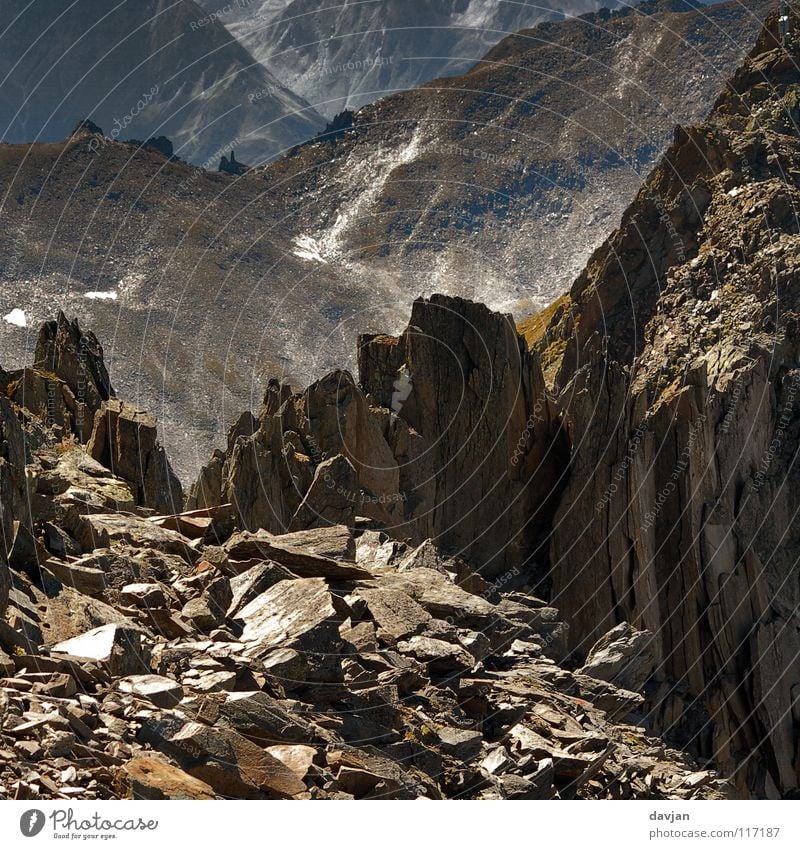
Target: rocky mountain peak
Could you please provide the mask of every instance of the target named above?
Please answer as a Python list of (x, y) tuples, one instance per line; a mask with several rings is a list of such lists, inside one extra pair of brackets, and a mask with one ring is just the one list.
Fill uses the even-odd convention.
[[(532, 500), (523, 498), (522, 480), (532, 479), (529, 452), (555, 426), (549, 406), (530, 407), (541, 380), (510, 319), (469, 302), (437, 296), (416, 302), (411, 323), (401, 338), (371, 337), (365, 344), (362, 366), (372, 365), (376, 394), (393, 373), (407, 375), (385, 409), (343, 370), (332, 372), (300, 394), (273, 379), (258, 416), (243, 414), (189, 499), (220, 494), (232, 500), (183, 512), (168, 480), (154, 481), (151, 470), (159, 454), (153, 418), (112, 396), (101, 401), (87, 446), (43, 409), (21, 406), (14, 373), (0, 401), (4, 456), (0, 461), (1, 513), (6, 545), (0, 556), (0, 794), (31, 799), (216, 799), (395, 799), (726, 798), (732, 786), (682, 752), (666, 749), (629, 719), (644, 703), (642, 691), (655, 663), (647, 634), (630, 627), (617, 628), (598, 644), (580, 670), (562, 668), (568, 625), (528, 584), (529, 574), (510, 552), (496, 581), (487, 581), (457, 552), (445, 552), (431, 539), (400, 541), (399, 525), (420, 536), (428, 525), (443, 538), (442, 517), (419, 513), (420, 496), (393, 498), (412, 483), (422, 498), (443, 498), (458, 476), (434, 464), (445, 461), (486, 483), (483, 460), (498, 464), (493, 439), (505, 450), (528, 414), (530, 433), (497, 470), (500, 495), (485, 492), (470, 522), (480, 532), (510, 516), (523, 524)], [(41, 329), (42, 362), (58, 372), (32, 367), (33, 378), (66, 387), (82, 348), (89, 348), (97, 374), (105, 374), (97, 340), (61, 315)], [(426, 413), (423, 404), (428, 391), (453, 408), (453, 423)], [(464, 556), (478, 556), (467, 529), (459, 529)], [(155, 515), (164, 498), (170, 514)], [(24, 430), (24, 451), (14, 448)], [(5, 497), (17, 485), (19, 499)]]
[(776, 796), (797, 792), (796, 730), (789, 718), (798, 675), (780, 659), (797, 653), (796, 555), (800, 545), (791, 517), (797, 509), (795, 447), (800, 420), (796, 402), (799, 357), (797, 272), (800, 145), (797, 133), (797, 18), (792, 14), (789, 39), (779, 37), (777, 15), (769, 19), (757, 45), (703, 124), (677, 128), (670, 148), (623, 217), (621, 226), (596, 253), (569, 293), (550, 312), (537, 346), (572, 438), (571, 477), (554, 520), (551, 550), (553, 602), (573, 613), (572, 648), (579, 657), (612, 626), (625, 620), (656, 634), (657, 673), (651, 681), (650, 715), (664, 734), (715, 760), (741, 786), (759, 795)]

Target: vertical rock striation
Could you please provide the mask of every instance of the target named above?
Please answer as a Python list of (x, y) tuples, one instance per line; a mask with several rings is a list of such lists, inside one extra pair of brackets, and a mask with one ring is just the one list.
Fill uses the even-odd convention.
[(624, 621), (652, 632), (658, 670), (651, 680), (651, 718), (660, 730), (710, 758), (745, 791), (768, 797), (796, 794), (800, 785), (800, 580), (798, 576), (800, 479), (796, 455), (800, 433), (800, 352), (797, 275), (800, 160), (797, 20), (793, 17), (794, 39), (781, 48), (774, 17), (704, 124), (693, 128), (677, 127), (673, 144), (608, 241), (598, 250), (536, 345), (564, 412), (573, 445), (571, 477), (554, 520), (551, 553), (554, 603), (567, 613), (574, 652), (580, 657), (611, 627)]
[(297, 395), (276, 382), (271, 385), (257, 419), (246, 413), (231, 431), (227, 452), (213, 455), (190, 494), (189, 508), (232, 502), (245, 530), (261, 528), (277, 533), (370, 517), (398, 538), (420, 543), (429, 537), (492, 577), (531, 566), (542, 553), (568, 451), (556, 411), (547, 394), (536, 356), (527, 351), (510, 318), (463, 299), (437, 295), (415, 301), (408, 329), (399, 337), (371, 336), (359, 340), (359, 386), (348, 372), (335, 371)]

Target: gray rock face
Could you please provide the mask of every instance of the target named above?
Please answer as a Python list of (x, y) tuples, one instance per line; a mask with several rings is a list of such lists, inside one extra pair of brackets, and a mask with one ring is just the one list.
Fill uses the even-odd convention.
[(595, 678), (613, 683), (622, 689), (637, 692), (641, 691), (656, 668), (656, 659), (652, 646), (655, 641), (652, 633), (645, 631), (637, 631), (626, 621), (616, 626), (599, 640), (590, 650), (585, 663), (579, 672)]
[(114, 396), (114, 391), (104, 362), (102, 346), (92, 332), (83, 333), (76, 320), (69, 321), (63, 312), (59, 312), (56, 320), (43, 325), (38, 338), (34, 358), (34, 368), (55, 375), (63, 381), (73, 400), (68, 404), (74, 417), (74, 430), (80, 441), (85, 442), (91, 433), (93, 415), (103, 402)]
[[(357, 516), (372, 517), (399, 538), (419, 542), (432, 537), (444, 548), (457, 551), (474, 568), (492, 577), (531, 566), (545, 555), (542, 546), (566, 464), (566, 444), (535, 357), (528, 352), (511, 319), (463, 299), (436, 296), (415, 302), (408, 329), (400, 338), (372, 337), (361, 339), (359, 354), (360, 389), (346, 372), (335, 372), (293, 397), (275, 387), (268, 395), (254, 434), (252, 422), (234, 427), (224, 463), (215, 454), (190, 493), (189, 508), (232, 502), (236, 506), (243, 528), (262, 528), (272, 532), (354, 522)], [(393, 399), (395, 383), (403, 382), (403, 402)]]
[(87, 451), (92, 457), (119, 476), (135, 484), (137, 491), (137, 503), (142, 506), (152, 508), (161, 513), (180, 513), (183, 506), (182, 488), (167, 459), (163, 448), (157, 441), (156, 420), (147, 413), (116, 399), (104, 400), (95, 413)]
[(800, 545), (795, 517), (798, 507), (797, 435), (800, 340), (797, 333), (796, 220), (786, 204), (796, 197), (800, 146), (790, 126), (796, 55), (779, 50), (774, 17), (707, 121), (697, 128), (677, 128), (672, 146), (622, 220), (621, 228), (602, 246), (554, 315), (538, 346), (564, 406), (574, 442), (571, 479), (553, 523), (553, 600), (568, 615), (572, 648), (583, 657), (598, 639), (622, 620), (652, 633), (658, 676), (668, 681), (651, 700), (650, 713), (663, 733), (707, 757), (735, 780), (741, 792), (772, 798), (796, 793), (800, 784), (797, 762), (798, 733), (792, 710), (800, 682), (797, 665), (787, 661), (800, 651), (796, 563)]

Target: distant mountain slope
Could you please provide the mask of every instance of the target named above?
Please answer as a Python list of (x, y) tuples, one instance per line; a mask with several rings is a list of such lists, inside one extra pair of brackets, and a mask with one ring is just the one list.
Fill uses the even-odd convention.
[[(464, 73), (503, 37), (544, 20), (593, 11), (604, 5), (618, 5), (594, 0), (545, 1), (534, 3), (491, 0), (430, 0), (424, 3), (412, 3), (405, 0), (363, 0), (359, 2), (319, 2), (315, 0), (291, 0), (279, 12), (274, 2), (233, 4), (223, 19), (232, 33), (283, 83), (315, 105), (322, 114), (332, 116), (345, 108), (357, 108), (386, 95), (413, 88), (442, 75)], [(217, 0), (205, 0), (205, 5), (210, 8)]]
[(605, 237), (668, 142), (675, 123), (700, 120), (753, 41), (772, 0), (756, 0), (747, 7), (736, 1), (696, 10), (674, 0), (543, 25), (505, 39), (466, 75), (438, 80), (363, 108), (355, 116), (353, 128), (334, 144), (308, 144), (297, 157), (275, 164), (266, 176), (270, 181), (292, 179), (285, 227), (308, 248), (309, 267), (322, 260), (336, 265), (350, 278), (389, 276), (401, 287), (449, 291), (457, 280), (460, 294), (486, 301), (494, 308), (522, 313), (545, 305), (558, 296), (580, 271), (594, 247)]
[(258, 407), (270, 376), (307, 384), (335, 366), (351, 363), (357, 333), (399, 330), (415, 297), (435, 289), (523, 311), (563, 292), (596, 243), (604, 240), (640, 184), (640, 173), (666, 144), (674, 125), (706, 112), (744, 51), (753, 9), (734, 2), (697, 13), (622, 14), (548, 24), (503, 41), (473, 72), (367, 106), (355, 116), (355, 127), (336, 140), (309, 143), (273, 165), (236, 177), (209, 173), (86, 133), (59, 144), (0, 146), (0, 317), (0, 363), (7, 368), (25, 361), (26, 333), (19, 310), (30, 327), (51, 316), (58, 306), (94, 327), (114, 328), (104, 336), (111, 365), (128, 383), (117, 390), (159, 416), (165, 446), (184, 463), (176, 470), (187, 480), (243, 407)]
[(180, 157), (215, 168), (222, 152), (234, 145), (241, 160), (261, 163), (283, 152), (289, 146), (310, 137), (325, 123), (305, 101), (288, 91), (233, 38), (222, 25), (191, 0), (73, 0), (64, 4), (45, 0), (0, 0), (0, 137), (9, 142), (62, 140), (81, 118), (88, 117), (119, 140), (166, 134), (173, 142)]

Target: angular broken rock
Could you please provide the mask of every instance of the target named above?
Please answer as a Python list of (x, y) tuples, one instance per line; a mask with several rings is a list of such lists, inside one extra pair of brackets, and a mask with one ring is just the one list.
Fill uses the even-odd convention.
[(437, 734), (441, 750), (460, 761), (466, 763), (474, 759), (480, 753), (483, 742), (483, 738), (479, 731), (449, 727), (437, 729)]
[(322, 577), (345, 580), (357, 580), (371, 577), (370, 573), (354, 564), (337, 561), (285, 543), (282, 536), (275, 536), (265, 531), (251, 532), (244, 531), (233, 536), (224, 547), (232, 560), (248, 560), (252, 559), (271, 560), (283, 566), (299, 577)]
[(304, 745), (278, 745), (267, 747), (266, 751), (271, 755), (279, 760), (298, 777), (301, 781), (306, 777), (316, 755), (316, 750), (312, 747)]
[(361, 501), (361, 490), (356, 471), (351, 462), (344, 456), (340, 454), (321, 462), (317, 467), (311, 484), (289, 525), (289, 532), (340, 524), (353, 525), (356, 514), (356, 507)]
[(201, 780), (188, 774), (174, 765), (152, 757), (141, 756), (134, 758), (123, 765), (120, 769), (120, 781), (125, 789), (123, 793), (135, 799), (148, 800), (214, 800), (216, 796), (212, 788)]
[(189, 722), (169, 739), (168, 748), (185, 771), (212, 787), (215, 792), (228, 798), (289, 798), (307, 791), (304, 782), (299, 779), (295, 772), (278, 759), (233, 730), (222, 727), (213, 728), (197, 722)]
[(81, 635), (52, 646), (52, 653), (67, 655), (76, 658), (86, 658), (100, 662), (107, 666), (113, 676), (117, 677), (149, 672), (149, 666), (140, 631), (116, 624), (109, 624), (94, 629)]
[(80, 517), (74, 530), (75, 538), (85, 550), (112, 547), (116, 544), (123, 544), (138, 548), (149, 548), (169, 554), (177, 554), (193, 565), (198, 557), (198, 553), (187, 538), (174, 531), (159, 527), (145, 519), (129, 514), (124, 515), (107, 513), (90, 515)]
[(152, 674), (127, 676), (117, 682), (117, 689), (121, 692), (133, 695), (151, 702), (158, 707), (171, 708), (177, 705), (183, 699), (184, 691), (180, 684), (169, 678)]
[(388, 589), (360, 590), (359, 594), (366, 602), (369, 611), (377, 625), (377, 637), (385, 644), (393, 644), (399, 639), (418, 634), (431, 619), (431, 615), (403, 590), (387, 588)]
[(338, 629), (341, 619), (334, 606), (333, 598), (323, 578), (308, 578), (281, 581), (246, 606), (236, 618), (244, 624), (241, 639), (249, 656), (263, 658), (274, 648), (293, 648), (303, 655), (306, 662), (306, 677), (309, 682), (339, 682), (342, 676), (340, 649), (341, 639)]
[(289, 579), (293, 577), (287, 570), (277, 564), (270, 561), (264, 561), (253, 566), (230, 580), (230, 585), (232, 592), (232, 599), (228, 611), (228, 616), (234, 616), (245, 606), (271, 587), (282, 580)]
[(475, 664), (474, 658), (462, 647), (442, 640), (424, 636), (413, 636), (409, 640), (399, 642), (396, 649), (403, 654), (408, 654), (420, 661), (427, 664), (430, 671), (436, 675), (461, 674), (470, 670)]
[(222, 702), (211, 702), (203, 705), (201, 713), (207, 721), (226, 725), (258, 745), (309, 742), (312, 732), (277, 700), (262, 692), (235, 692), (227, 695)]
[(106, 589), (105, 573), (98, 569), (82, 565), (81, 563), (70, 563), (51, 558), (44, 563), (43, 567), (48, 571), (64, 585), (75, 589), (79, 592), (88, 595), (99, 595)]
[(653, 648), (654, 638), (651, 632), (637, 630), (627, 622), (623, 622), (613, 628), (597, 641), (588, 654), (585, 664), (579, 671), (591, 677), (612, 683), (621, 689), (640, 692), (656, 668), (656, 660)]
[(304, 551), (308, 553), (336, 560), (355, 562), (356, 558), (356, 543), (351, 529), (344, 525), (333, 525), (282, 534), (278, 537), (280, 544)]
[(94, 416), (93, 429), (87, 447), (89, 455), (119, 476), (130, 482), (136, 487), (138, 505), (155, 509), (162, 513), (175, 513), (181, 509), (183, 500), (181, 486), (170, 465), (163, 449), (158, 442), (156, 420), (148, 413), (115, 398), (104, 400)]
[(166, 606), (167, 600), (165, 589), (160, 583), (133, 583), (124, 586), (119, 593), (119, 600), (121, 604), (128, 606), (149, 608), (154, 607), (158, 608)]

